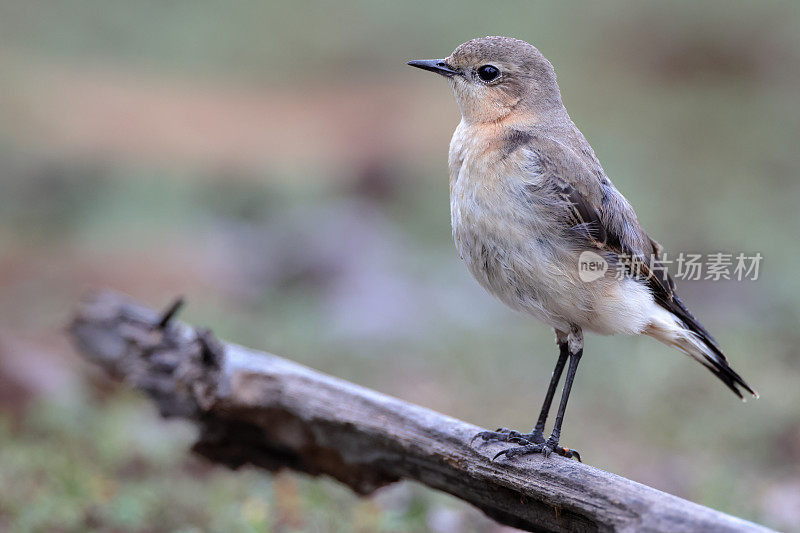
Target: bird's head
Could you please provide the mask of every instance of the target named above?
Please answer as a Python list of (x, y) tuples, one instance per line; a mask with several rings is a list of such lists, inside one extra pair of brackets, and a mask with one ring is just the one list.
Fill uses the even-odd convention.
[(532, 115), (533, 120), (563, 109), (554, 69), (548, 60), (532, 45), (524, 41), (507, 37), (484, 37), (471, 40), (457, 47), (450, 56), (442, 59), (409, 61), (409, 65), (437, 73), (449, 79), (464, 120), (471, 123), (484, 123), (500, 121), (510, 116)]

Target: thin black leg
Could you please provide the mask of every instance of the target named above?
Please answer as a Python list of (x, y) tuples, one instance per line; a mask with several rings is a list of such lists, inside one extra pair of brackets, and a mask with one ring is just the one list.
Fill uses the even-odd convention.
[(533, 430), (534, 434), (542, 435), (545, 427), (546, 422), (556, 390), (569, 354), (568, 342), (563, 342), (559, 344), (559, 356), (554, 370), (551, 379), (541, 410), (539, 417)]
[(576, 451), (559, 445), (560, 432), (570, 393), (578, 365), (582, 356), (582, 349), (578, 349), (575, 353), (569, 354), (570, 358), (564, 385), (552, 432), (550, 436), (545, 442), (531, 441), (526, 442), (522, 439), (514, 438), (507, 440), (523, 445), (500, 451), (494, 456), (493, 460), (503, 455), (509, 458), (534, 453), (542, 453), (545, 457), (554, 452), (568, 458), (574, 457), (581, 461), (580, 454)]
[(570, 363), (567, 372), (560, 402), (556, 416), (552, 433), (546, 444), (551, 447), (557, 446), (560, 437), (561, 427), (566, 409), (567, 404), (578, 365), (582, 356), (582, 348), (574, 354), (570, 354)]
[(532, 432), (528, 434), (524, 434), (505, 428), (499, 428), (495, 431), (487, 431), (481, 432), (474, 436), (472, 441), (480, 438), (484, 441), (490, 441), (513, 442), (524, 444), (527, 442), (534, 443), (545, 443), (543, 433), (545, 425), (551, 406), (553, 398), (565, 366), (569, 353), (568, 343), (566, 341), (558, 344), (559, 348), (559, 355), (540, 413), (539, 417)]

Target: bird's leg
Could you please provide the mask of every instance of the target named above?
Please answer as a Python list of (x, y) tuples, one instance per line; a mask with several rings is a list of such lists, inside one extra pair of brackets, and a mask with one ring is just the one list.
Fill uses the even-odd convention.
[(559, 355), (536, 425), (531, 433), (524, 434), (505, 428), (499, 428), (495, 431), (483, 431), (474, 436), (472, 441), (480, 438), (485, 442), (491, 441), (512, 442), (521, 444), (532, 443), (545, 443), (543, 433), (546, 421), (551, 407), (552, 401), (569, 354), (567, 335), (556, 330), (556, 337), (559, 348)]
[(544, 442), (543, 433), (554, 395), (556, 390), (569, 354), (568, 341), (558, 342), (559, 350), (559, 356), (554, 370), (551, 379), (540, 413), (539, 417), (533, 430), (532, 434), (538, 437), (537, 442)]
[(577, 451), (559, 446), (559, 439), (565, 411), (578, 365), (582, 356), (583, 348), (582, 336), (580, 330), (574, 329), (570, 334), (568, 345), (569, 351), (569, 364), (561, 397), (552, 433), (548, 439), (542, 443), (525, 444), (521, 446), (507, 449), (496, 454), (493, 460), (502, 455), (508, 458), (533, 453), (541, 453), (546, 456), (553, 452), (568, 458), (575, 457), (580, 461), (580, 455)]

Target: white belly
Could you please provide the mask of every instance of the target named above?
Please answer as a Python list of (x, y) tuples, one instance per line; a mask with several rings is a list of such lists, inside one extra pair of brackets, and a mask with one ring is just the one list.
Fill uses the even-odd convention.
[(459, 179), (451, 191), (451, 216), (454, 240), (459, 254), (476, 280), (490, 293), (510, 307), (533, 316), (556, 329), (566, 331), (575, 326), (602, 334), (638, 334), (646, 328), (653, 312), (654, 300), (646, 286), (632, 279), (617, 280), (611, 275), (589, 282), (580, 279), (578, 268), (580, 251), (570, 250), (562, 236), (563, 228), (549, 227), (545, 217), (540, 217), (534, 212), (520, 213), (521, 206), (500, 199), (507, 195), (501, 191), (496, 199), (491, 192), (468, 185), (468, 181)]

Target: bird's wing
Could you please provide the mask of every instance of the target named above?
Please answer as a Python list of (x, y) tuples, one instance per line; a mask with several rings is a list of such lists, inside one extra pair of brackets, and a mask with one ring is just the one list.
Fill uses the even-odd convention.
[(651, 238), (640, 225), (633, 209), (624, 197), (603, 174), (593, 171), (583, 158), (561, 143), (546, 147), (546, 156), (541, 155), (544, 151), (533, 150), (534, 157), (538, 157), (537, 168), (542, 172), (543, 186), (550, 189), (550, 193), (561, 199), (565, 220), (578, 246), (609, 253), (618, 258), (632, 276), (645, 284), (651, 291), (656, 302), (679, 319), (714, 355), (707, 358), (707, 367), (729, 388), (741, 398), (737, 385), (741, 386), (751, 393), (756, 394), (729, 365), (717, 342), (691, 313), (675, 293), (675, 283), (662, 262), (664, 258), (662, 246)]
[[(717, 348), (718, 344), (714, 338), (689, 311), (675, 293), (675, 284), (664, 263), (663, 248), (641, 228), (631, 207), (621, 194), (610, 183), (599, 204), (595, 204), (571, 185), (565, 182), (554, 182), (557, 193), (564, 201), (564, 205), (571, 228), (584, 243), (601, 251), (608, 251), (620, 258), (628, 273), (645, 283), (651, 291), (655, 299), (660, 305), (680, 318), (688, 327)], [(616, 196), (613, 201), (616, 209), (609, 209), (607, 197)]]
[[(669, 301), (674, 297), (674, 283), (660, 262), (659, 247), (641, 228), (628, 204), (615, 189), (603, 192), (603, 197), (599, 203), (595, 203), (573, 186), (565, 181), (554, 181), (553, 186), (557, 195), (561, 198), (571, 230), (584, 245), (615, 254), (628, 269), (649, 286), (657, 298)], [(614, 199), (618, 209), (609, 209), (607, 198), (613, 194), (620, 197)], [(624, 206), (628, 209), (619, 209)]]
[(624, 197), (602, 173), (598, 174), (591, 169), (584, 158), (562, 143), (546, 139), (536, 143), (542, 145), (542, 150), (532, 149), (532, 157), (537, 158), (537, 168), (541, 171), (543, 187), (550, 189), (544, 193), (559, 198), (565, 218), (578, 245), (611, 253), (636, 277), (648, 285), (656, 299), (666, 307), (674, 300), (675, 285), (662, 262), (662, 247), (647, 235), (641, 226), (633, 209)]

